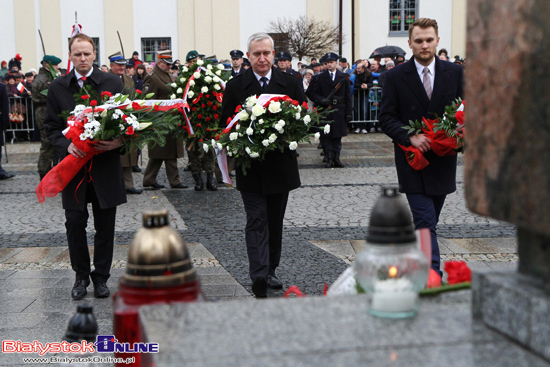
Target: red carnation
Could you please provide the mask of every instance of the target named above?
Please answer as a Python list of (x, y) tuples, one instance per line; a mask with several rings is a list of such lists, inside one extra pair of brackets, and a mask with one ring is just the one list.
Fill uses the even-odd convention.
[(96, 100), (92, 100), (91, 102), (90, 100), (90, 106), (94, 107), (97, 106), (97, 102)]
[(129, 126), (126, 132), (127, 135), (132, 135), (134, 134), (134, 130), (133, 126)]
[(160, 109), (158, 105), (155, 104), (153, 108), (154, 111), (159, 111), (159, 109)]
[(464, 261), (447, 261), (444, 265), (444, 269), (448, 276), (448, 284), (455, 284), (463, 282), (471, 282), (471, 271), (467, 265)]
[(220, 118), (219, 117), (219, 114), (215, 114), (214, 117), (216, 119)]
[(203, 142), (203, 139), (199, 139), (199, 142)]
[(207, 122), (211, 120), (211, 118), (210, 117), (206, 117), (206, 120)]
[(218, 135), (216, 135), (215, 140), (219, 140), (220, 138), (220, 136)]
[(139, 103), (135, 102), (132, 103), (132, 108), (135, 110), (139, 110), (141, 106), (140, 107)]
[(462, 111), (457, 111), (455, 115), (455, 119), (456, 118), (458, 123), (462, 125), (463, 123), (464, 125), (464, 112)]
[(112, 93), (108, 91), (105, 91), (101, 93), (101, 97), (105, 99), (105, 97), (112, 97)]
[(209, 93), (208, 95), (207, 93), (206, 98), (209, 99), (210, 97)]
[(197, 111), (197, 107), (193, 107), (192, 110), (193, 111)]
[(295, 100), (294, 99), (291, 103), (293, 104), (291, 105), (298, 106), (299, 104), (299, 102)]
[(207, 106), (204, 104), (205, 103), (201, 104), (201, 108), (203, 108), (203, 109)]
[(242, 106), (237, 106), (235, 110), (235, 113), (238, 113), (240, 111), (241, 107)]
[(138, 89), (135, 90), (137, 94), (142, 94), (142, 91)]
[(200, 124), (195, 125), (199, 128), (200, 128), (203, 126)]
[(212, 105), (212, 108), (215, 112), (218, 108), (218, 106), (214, 105), (213, 107)]
[(308, 107), (307, 102), (303, 102), (302, 105), (302, 107), (307, 109)]
[(91, 97), (88, 95), (83, 95), (82, 94), (81, 99), (86, 100), (87, 100)]
[(210, 108), (212, 106), (212, 102), (210, 101), (208, 101), (207, 104)]
[(198, 119), (202, 119), (204, 117), (200, 114), (198, 114), (197, 117)]

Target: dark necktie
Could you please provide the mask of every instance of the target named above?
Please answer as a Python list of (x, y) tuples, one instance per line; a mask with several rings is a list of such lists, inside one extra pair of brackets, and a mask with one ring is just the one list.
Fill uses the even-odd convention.
[(267, 81), (268, 81), (267, 77), (264, 76), (260, 78), (261, 83), (262, 82), (261, 86), (262, 88), (262, 92), (265, 92), (267, 87)]
[(331, 80), (334, 81), (334, 73), (332, 72), (330, 72)]

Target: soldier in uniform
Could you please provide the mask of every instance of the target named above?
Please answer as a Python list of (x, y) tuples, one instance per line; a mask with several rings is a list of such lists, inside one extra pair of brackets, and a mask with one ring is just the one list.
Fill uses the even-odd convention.
[[(336, 109), (327, 117), (334, 122), (331, 125), (329, 135), (321, 134), (323, 147), (325, 151), (325, 157), (327, 162), (325, 167), (329, 168), (334, 167), (342, 168), (346, 166), (340, 161), (341, 143), (341, 138), (347, 135), (347, 124), (352, 118), (352, 101), (350, 85), (346, 74), (337, 70), (338, 54), (330, 52), (323, 56), (327, 63), (327, 69), (314, 77), (306, 93), (309, 98), (319, 107)], [(341, 80), (341, 85), (336, 92), (335, 88)]]
[(231, 76), (234, 77), (242, 73), (246, 70), (243, 66), (243, 57), (244, 53), (242, 51), (238, 50), (233, 50), (231, 52), (230, 51), (232, 68), (231, 72)]
[[(133, 79), (125, 74), (126, 64), (126, 60), (120, 51), (114, 54), (109, 56), (110, 64), (110, 73), (116, 75), (123, 81), (124, 87), (123, 94), (129, 94), (131, 97), (135, 92), (135, 88)], [(126, 190), (127, 194), (141, 194), (143, 190), (135, 188), (133, 178), (132, 171), (133, 171), (132, 167), (136, 166), (138, 161), (138, 155), (137, 151), (132, 151), (120, 156)]]
[[(161, 147), (160, 146), (150, 147), (148, 152), (149, 156), (149, 160), (144, 173), (143, 186), (155, 189), (159, 189), (165, 186), (157, 183), (157, 176), (163, 162), (166, 170), (168, 181), (171, 187), (177, 189), (188, 187), (182, 183), (178, 170), (177, 163), (177, 158), (184, 158), (184, 150), (183, 141), (167, 136), (165, 146)], [(147, 75), (144, 81), (143, 88), (145, 94), (154, 93), (153, 99), (169, 99), (171, 93), (168, 84), (172, 82), (170, 71), (171, 66), (173, 63), (171, 50), (158, 51), (156, 64), (151, 74)]]
[(58, 72), (61, 59), (52, 55), (45, 55), (41, 62), (42, 66), (39, 70), (38, 74), (35, 78), (32, 88), (32, 98), (36, 107), (35, 114), (35, 121), (40, 131), (41, 140), (41, 144), (37, 167), (40, 178), (40, 180), (48, 173), (53, 166), (56, 160), (55, 150), (47, 136), (46, 132), (43, 125), (46, 114), (46, 95), (42, 94), (41, 92), (48, 89), (51, 82), (54, 78), (51, 71), (53, 69)]
[[(194, 188), (196, 192), (201, 190), (205, 187), (202, 177), (202, 171), (204, 170), (207, 175), (206, 188), (211, 191), (216, 191), (217, 189), (216, 179), (214, 177), (215, 163), (216, 159), (214, 151), (211, 149), (206, 153), (196, 139), (194, 142), (190, 141), (187, 148), (188, 150), (189, 164), (195, 184)], [(190, 51), (187, 55), (186, 60), (189, 66), (195, 63), (200, 56), (196, 51)]]
[(280, 52), (276, 54), (278, 61), (277, 63), (281, 71), (292, 75), (296, 77), (302, 76), (300, 74), (300, 73), (292, 69), (291, 64), (292, 56), (287, 52)]

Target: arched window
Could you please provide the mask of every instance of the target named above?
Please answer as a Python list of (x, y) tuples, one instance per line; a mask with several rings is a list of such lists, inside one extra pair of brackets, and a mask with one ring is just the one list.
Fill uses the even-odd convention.
[(390, 0), (389, 14), (390, 18), (389, 31), (390, 35), (401, 36), (406, 35), (410, 26), (417, 18), (418, 0)]

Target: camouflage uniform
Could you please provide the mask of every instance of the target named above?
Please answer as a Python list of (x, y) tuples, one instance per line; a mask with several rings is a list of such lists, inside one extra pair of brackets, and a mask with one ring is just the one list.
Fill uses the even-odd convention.
[(190, 166), (191, 164), (191, 170), (193, 174), (199, 174), (203, 171), (210, 173), (214, 172), (215, 166), (215, 160), (216, 160), (214, 151), (210, 148), (206, 153), (202, 147), (202, 143), (198, 144), (193, 144), (192, 148), (188, 151)]
[(42, 66), (34, 80), (32, 90), (32, 99), (36, 107), (35, 114), (35, 121), (40, 131), (41, 141), (41, 146), (37, 166), (38, 172), (41, 179), (47, 174), (57, 160), (55, 150), (47, 136), (43, 124), (46, 113), (46, 96), (40, 93), (42, 91), (48, 89), (51, 79), (49, 71)]

